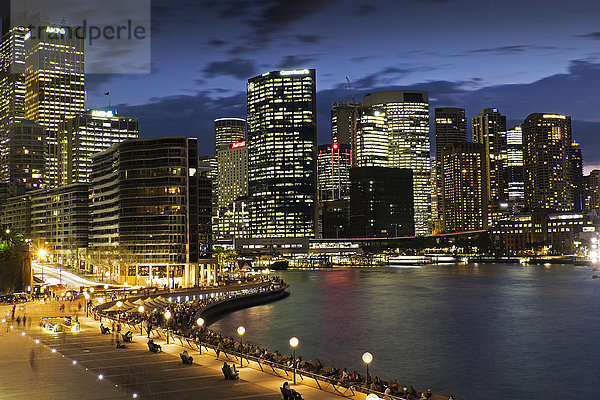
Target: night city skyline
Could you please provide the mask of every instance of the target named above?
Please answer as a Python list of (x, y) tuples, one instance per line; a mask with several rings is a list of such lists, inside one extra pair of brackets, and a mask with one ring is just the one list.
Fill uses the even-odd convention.
[[(504, 2), (489, 9), (477, 1), (414, 1), (363, 5), (357, 2), (315, 1), (300, 5), (284, 1), (253, 2), (249, 1), (152, 1), (151, 74), (86, 74), (87, 108), (107, 107), (107, 99), (104, 93), (110, 90), (113, 104), (121, 114), (140, 117), (140, 137), (182, 134), (212, 141), (212, 120), (222, 117), (246, 117), (245, 84), (247, 79), (266, 71), (295, 68), (315, 68), (317, 72), (317, 119), (319, 144), (328, 142), (330, 131), (328, 115), (332, 102), (348, 100), (345, 77), (350, 76), (354, 97), (359, 101), (367, 93), (393, 89), (425, 90), (430, 93), (430, 109), (437, 107), (463, 107), (468, 120), (486, 107), (497, 107), (507, 117), (509, 128), (521, 122), (532, 112), (554, 112), (572, 116), (574, 140), (582, 142), (585, 172), (600, 164), (600, 152), (593, 151), (599, 144), (600, 119), (596, 111), (594, 87), (600, 79), (599, 27), (593, 16), (600, 5), (583, 1), (560, 5), (537, 2)], [(200, 154), (212, 154), (211, 146), (201, 146)], [(489, 10), (494, 23), (487, 23)], [(403, 18), (404, 14), (420, 18)]]

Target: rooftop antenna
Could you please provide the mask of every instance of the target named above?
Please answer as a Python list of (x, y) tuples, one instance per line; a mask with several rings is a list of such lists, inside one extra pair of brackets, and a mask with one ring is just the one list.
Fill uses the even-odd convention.
[(346, 82), (346, 95), (347, 99), (349, 97), (348, 94), (350, 94), (351, 101), (354, 102), (355, 102), (355, 100), (349, 76), (345, 76)]

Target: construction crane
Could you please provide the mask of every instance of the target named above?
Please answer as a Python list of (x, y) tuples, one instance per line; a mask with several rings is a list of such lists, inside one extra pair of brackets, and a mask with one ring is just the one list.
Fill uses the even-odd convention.
[[(346, 98), (351, 97), (351, 101), (354, 102), (355, 102), (354, 94), (352, 89), (350, 80), (349, 76), (345, 76), (346, 82)], [(347, 95), (350, 94), (350, 96)]]

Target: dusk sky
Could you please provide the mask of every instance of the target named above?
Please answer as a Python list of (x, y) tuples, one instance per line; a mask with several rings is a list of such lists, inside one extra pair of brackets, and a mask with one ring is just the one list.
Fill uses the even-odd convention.
[(92, 73), (86, 76), (88, 107), (106, 106), (107, 98), (102, 94), (108, 90), (121, 115), (139, 116), (141, 136), (184, 135), (200, 137), (202, 154), (211, 154), (213, 147), (212, 122), (215, 117), (246, 117), (245, 85), (248, 78), (267, 71), (285, 68), (317, 68), (318, 143), (326, 143), (330, 137), (329, 114), (331, 102), (350, 99), (345, 87), (345, 75), (349, 76), (358, 102), (368, 92), (409, 88), (429, 91), (431, 110), (437, 106), (465, 107), (469, 121), (481, 108), (496, 107), (509, 119), (509, 127), (521, 122), (529, 114), (535, 112), (556, 112), (573, 116), (573, 138), (582, 144), (586, 170), (600, 163), (600, 95), (600, 2), (577, 0), (566, 2), (543, 1), (411, 0), (388, 1), (282, 0), (259, 1), (237, 0), (153, 0), (152, 4), (151, 73), (109, 75)]

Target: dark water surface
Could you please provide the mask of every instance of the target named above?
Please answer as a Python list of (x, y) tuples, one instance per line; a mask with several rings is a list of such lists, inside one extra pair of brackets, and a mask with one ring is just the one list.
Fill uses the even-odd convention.
[(539, 266), (477, 264), (457, 266), (426, 266), (419, 268), (338, 269), (328, 270), (291, 270), (277, 273), (291, 284), (291, 296), (278, 302), (235, 312), (212, 324), (211, 328), (233, 337), (239, 324), (246, 327), (245, 341), (285, 353), (291, 353), (288, 341), (292, 335), (301, 340), (296, 352), (305, 359), (320, 359), (322, 363), (364, 372), (361, 356), (367, 350), (375, 356), (370, 368), (372, 374), (419, 388), (472, 400), (537, 399), (600, 399), (600, 280), (590, 279), (595, 273), (591, 268), (567, 265)]

